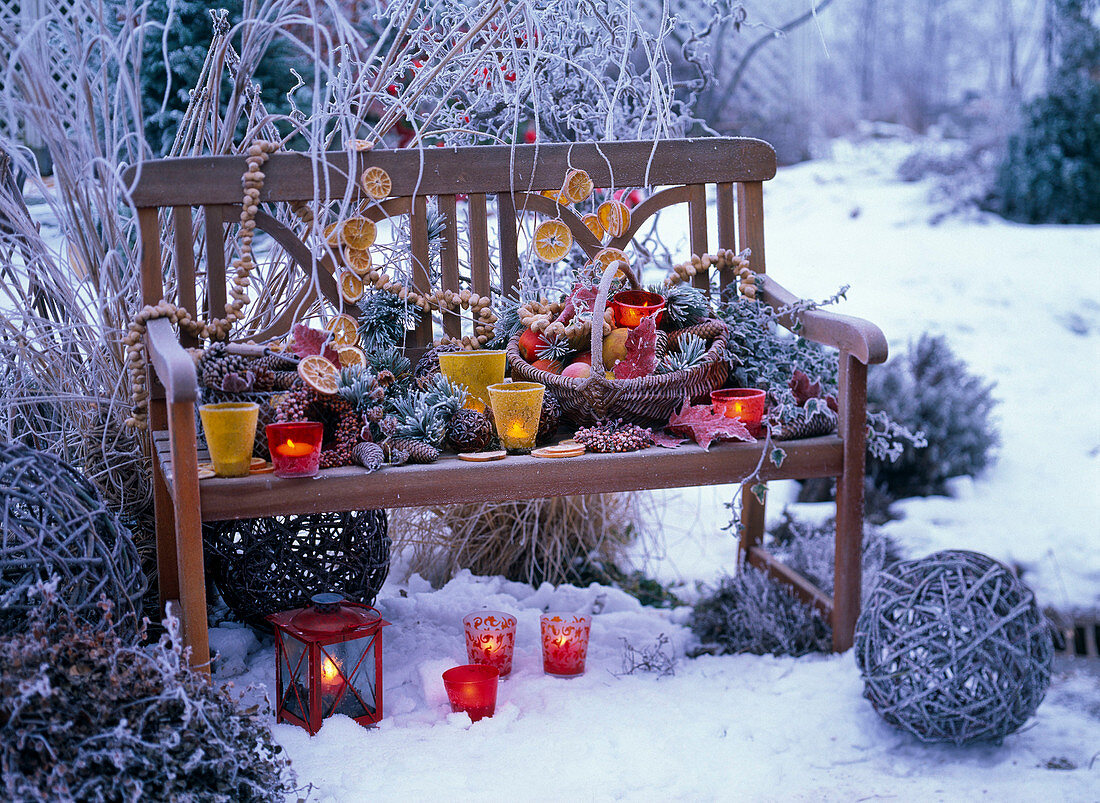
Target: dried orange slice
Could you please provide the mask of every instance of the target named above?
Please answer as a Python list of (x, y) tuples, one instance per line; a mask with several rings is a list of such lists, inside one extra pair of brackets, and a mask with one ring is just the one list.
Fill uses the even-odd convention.
[(342, 313), (333, 318), (327, 326), (327, 330), (334, 334), (334, 341), (337, 346), (344, 345), (356, 345), (358, 342), (358, 323), (355, 318), (345, 313)]
[(544, 221), (537, 227), (534, 233), (534, 248), (537, 255), (546, 262), (554, 262), (559, 260), (567, 254), (573, 243), (573, 237), (568, 227), (563, 221), (557, 220)]
[(337, 353), (342, 368), (357, 367), (367, 367), (367, 360), (363, 350), (355, 346), (338, 346)]
[(342, 271), (339, 277), (339, 288), (341, 296), (346, 303), (353, 304), (361, 299), (365, 290), (363, 281), (353, 271)]
[(343, 255), (345, 263), (355, 274), (358, 278), (363, 278), (370, 272), (372, 265), (372, 259), (370, 251), (366, 249), (349, 248), (344, 251)]
[(376, 241), (376, 223), (364, 217), (353, 217), (344, 222), (341, 232), (343, 243), (350, 248), (361, 250), (369, 248)]
[(563, 192), (573, 203), (583, 202), (591, 196), (594, 186), (592, 180), (585, 170), (577, 169), (570, 169), (566, 174)]
[(302, 380), (309, 386), (318, 392), (327, 395), (332, 395), (336, 393), (338, 388), (338, 369), (332, 362), (320, 355), (310, 355), (301, 359), (298, 365), (297, 371)]
[(322, 232), (328, 245), (334, 248), (339, 248), (342, 244), (342, 226), (337, 222), (327, 224)]
[(597, 216), (601, 225), (605, 231), (613, 237), (618, 237), (626, 232), (630, 224), (630, 211), (622, 202), (613, 200), (602, 202), (597, 209)]
[(598, 217), (594, 214), (589, 213), (582, 217), (582, 222), (592, 233), (598, 241), (603, 239), (604, 231), (602, 226), (599, 221)]
[(629, 265), (629, 261), (622, 250), (615, 248), (604, 248), (593, 256), (588, 264), (598, 266), (601, 273), (614, 262), (621, 261)]
[(545, 190), (541, 192), (542, 196), (549, 198), (561, 205), (568, 205), (570, 202), (569, 198), (561, 191), (553, 190)]
[(376, 166), (371, 166), (364, 171), (360, 179), (361, 186), (368, 196), (375, 200), (381, 200), (387, 198), (392, 190), (392, 181), (388, 173), (383, 168)]

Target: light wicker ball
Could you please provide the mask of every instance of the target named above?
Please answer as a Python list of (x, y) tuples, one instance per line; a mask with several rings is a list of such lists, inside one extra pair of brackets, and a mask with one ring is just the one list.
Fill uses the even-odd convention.
[(0, 441), (0, 633), (10, 633), (26, 627), (28, 613), (39, 603), (29, 595), (34, 586), (55, 580), (58, 605), (86, 621), (96, 623), (103, 620), (102, 598), (112, 603), (112, 619), (130, 633), (135, 629), (146, 584), (136, 548), (129, 532), (107, 508), (91, 482), (62, 460), (19, 443)]
[(1052, 634), (1028, 587), (1007, 567), (982, 553), (954, 550), (939, 552), (922, 559), (898, 562), (883, 569), (866, 601), (855, 634), (855, 658), (865, 684), (863, 693), (886, 721), (928, 742), (950, 742), (958, 745), (985, 740), (998, 743), (1021, 727), (1040, 705), (1049, 685), (1053, 652)]

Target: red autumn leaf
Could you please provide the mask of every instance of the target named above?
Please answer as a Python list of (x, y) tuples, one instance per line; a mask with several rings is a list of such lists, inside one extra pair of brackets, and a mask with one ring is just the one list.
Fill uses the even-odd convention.
[(657, 331), (655, 321), (655, 315), (650, 315), (643, 318), (639, 325), (629, 332), (625, 345), (627, 356), (612, 368), (616, 379), (630, 379), (648, 376), (653, 373), (657, 365), (656, 350)]
[(788, 383), (796, 402), (802, 408), (810, 398), (819, 398), (821, 391), (821, 385), (820, 381), (810, 382), (809, 378), (802, 370), (796, 369)]
[(740, 421), (716, 412), (710, 405), (691, 405), (686, 399), (683, 408), (671, 417), (667, 428), (674, 433), (691, 437), (706, 450), (714, 439), (729, 439), (753, 442), (755, 439)]
[(562, 311), (555, 320), (568, 323), (575, 316), (579, 305), (590, 311), (594, 305), (597, 294), (597, 288), (578, 282), (574, 286), (572, 291), (564, 303)]
[(298, 322), (292, 329), (291, 349), (301, 358), (312, 355), (322, 355), (337, 366), (341, 365), (336, 351), (329, 343), (329, 334), (320, 330), (314, 329)]
[(678, 436), (670, 435), (660, 431), (654, 431), (652, 435), (655, 445), (665, 448), (678, 448), (682, 443), (686, 442), (686, 438)]

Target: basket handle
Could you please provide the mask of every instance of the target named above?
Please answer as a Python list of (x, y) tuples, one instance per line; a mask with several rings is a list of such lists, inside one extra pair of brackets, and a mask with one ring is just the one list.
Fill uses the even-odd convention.
[(616, 274), (621, 271), (635, 290), (640, 287), (636, 277), (629, 265), (623, 261), (616, 261), (609, 265), (605, 270), (599, 285), (592, 313), (591, 343), (592, 369), (589, 381), (598, 376), (601, 381), (606, 382), (605, 374), (606, 370), (603, 360), (603, 323), (610, 286)]

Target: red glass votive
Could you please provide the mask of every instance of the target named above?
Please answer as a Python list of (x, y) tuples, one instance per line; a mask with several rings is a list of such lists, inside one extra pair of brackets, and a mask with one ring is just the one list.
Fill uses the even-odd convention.
[(610, 304), (618, 327), (634, 328), (638, 326), (644, 317), (656, 313), (655, 324), (660, 325), (666, 303), (665, 298), (658, 294), (642, 290), (628, 290), (617, 293), (611, 300)]
[(316, 422), (287, 422), (266, 425), (266, 432), (270, 454), (276, 476), (283, 477), (306, 477), (315, 475), (319, 469), (323, 432), (323, 424)]
[(559, 613), (544, 613), (540, 618), (544, 672), (547, 674), (566, 677), (584, 674), (591, 624), (591, 617)]
[(442, 677), (453, 712), (466, 712), (474, 722), (486, 717), (492, 717), (495, 711), (499, 673), (496, 667), (478, 664), (471, 664), (455, 667), (444, 672)]
[(471, 664), (481, 664), (495, 667), (503, 678), (511, 672), (517, 620), (514, 616), (498, 611), (478, 611), (468, 615), (463, 619), (468, 659)]
[(711, 391), (711, 401), (717, 411), (721, 412), (727, 417), (738, 419), (744, 424), (753, 437), (758, 437), (761, 431), (761, 423), (765, 409), (766, 391), (762, 389), (744, 388), (734, 388)]

